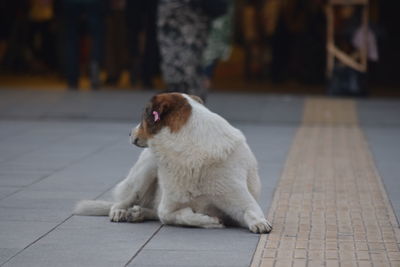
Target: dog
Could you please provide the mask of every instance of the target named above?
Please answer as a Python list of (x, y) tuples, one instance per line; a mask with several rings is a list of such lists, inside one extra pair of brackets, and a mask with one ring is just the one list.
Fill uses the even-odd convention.
[(208, 228), (220, 228), (232, 224), (247, 228), (254, 233), (269, 233), (272, 228), (271, 224), (265, 217), (257, 201), (261, 187), (256, 159), (249, 147), (242, 132), (229, 124), (225, 119), (206, 108), (199, 97), (179, 93), (162, 93), (154, 96), (146, 107), (139, 125), (131, 131), (131, 142), (144, 149), (126, 178), (117, 185), (113, 192), (115, 202), (95, 200), (85, 200), (78, 203), (73, 214), (80, 215), (109, 216), (112, 222), (139, 222), (147, 220), (159, 220), (164, 224)]

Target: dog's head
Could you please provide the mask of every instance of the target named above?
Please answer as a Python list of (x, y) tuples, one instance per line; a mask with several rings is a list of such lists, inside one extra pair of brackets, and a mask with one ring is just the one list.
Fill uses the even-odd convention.
[(148, 140), (161, 131), (163, 128), (168, 127), (172, 133), (177, 132), (187, 123), (192, 111), (192, 105), (190, 104), (189, 97), (198, 102), (203, 104), (202, 100), (197, 96), (187, 95), (179, 93), (162, 93), (154, 96), (147, 105), (143, 113), (141, 121), (137, 127), (132, 130), (131, 135), (131, 139), (132, 143), (140, 147), (148, 147)]

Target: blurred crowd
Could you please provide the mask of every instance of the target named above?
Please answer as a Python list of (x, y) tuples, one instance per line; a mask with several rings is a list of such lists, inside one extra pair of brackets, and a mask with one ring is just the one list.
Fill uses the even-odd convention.
[[(131, 85), (137, 85), (148, 90), (154, 87), (154, 78), (161, 76), (166, 86), (166, 91), (178, 91), (195, 94), (205, 98), (217, 65), (222, 60), (228, 59), (231, 53), (233, 44), (240, 46), (244, 52), (244, 77), (249, 80), (269, 79), (273, 82), (282, 82), (289, 78), (308, 83), (320, 83), (324, 82), (325, 60), (326, 17), (324, 11), (326, 0), (147, 0), (24, 0), (16, 1), (0, 0), (0, 59), (1, 71), (46, 73), (54, 72), (65, 77), (69, 89), (74, 90), (79, 88), (79, 80), (82, 75), (88, 75), (93, 90), (103, 86), (113, 86), (117, 85), (124, 71), (128, 71)], [(100, 76), (101, 71), (107, 75)]]

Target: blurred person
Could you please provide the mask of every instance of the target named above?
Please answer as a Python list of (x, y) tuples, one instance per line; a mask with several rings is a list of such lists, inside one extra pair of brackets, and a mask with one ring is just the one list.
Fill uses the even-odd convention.
[(2, 64), (8, 49), (9, 41), (11, 35), (13, 23), (15, 16), (14, 11), (15, 13), (15, 2), (13, 2), (6, 0), (0, 0), (0, 64)]
[(131, 63), (130, 78), (132, 85), (136, 84), (138, 81), (142, 81), (142, 86), (146, 89), (153, 88), (153, 80), (159, 71), (159, 64), (160, 58), (157, 37), (157, 12), (158, 0), (126, 0), (126, 17), (128, 37), (129, 50), (131, 54)]
[[(323, 84), (325, 81), (326, 47), (326, 26), (325, 7), (324, 0), (311, 0), (304, 3), (300, 2), (295, 13), (300, 12), (304, 14), (301, 18), (294, 21), (294, 24), (303, 25), (300, 27), (292, 27), (294, 34), (294, 39), (292, 65), (294, 74), (299, 81), (309, 84)], [(302, 20), (302, 23), (298, 22)]]
[(207, 95), (207, 89), (205, 85), (203, 62), (203, 54), (206, 47), (209, 30), (209, 24), (210, 20), (226, 12), (227, 5), (229, 1), (219, 0), (160, 0), (158, 12), (158, 34), (161, 57), (161, 67), (164, 80), (167, 86), (167, 91), (176, 91), (196, 95), (205, 100)]
[(43, 70), (47, 70), (56, 66), (56, 47), (55, 36), (51, 28), (54, 17), (54, 5), (53, 0), (30, 0), (30, 7), (28, 15), (29, 17), (29, 39), (28, 43), (30, 52), (29, 56), (34, 69)]
[[(351, 58), (357, 61), (361, 61), (361, 50), (366, 48), (368, 64), (372, 63), (376, 63), (379, 59), (377, 38), (375, 33), (371, 28), (369, 24), (364, 30), (362, 23), (362, 11), (361, 7), (345, 6), (336, 9), (335, 18), (335, 42), (338, 47)], [(368, 95), (368, 72), (362, 72), (346, 65), (339, 60), (336, 60), (332, 75), (328, 84), (328, 94), (333, 95), (355, 96), (364, 97)]]
[(0, 12), (1, 31), (0, 50), (2, 50), (2, 66), (4, 70), (18, 72), (26, 72), (30, 68), (27, 55), (29, 50), (29, 46), (28, 42), (29, 38), (29, 12), (30, 4), (29, 0), (14, 1), (2, 0)]
[(286, 80), (288, 75), (289, 67), (291, 44), (292, 40), (289, 25), (289, 20), (291, 20), (292, 11), (292, 7), (297, 0), (266, 0), (263, 12), (264, 12), (264, 18), (265, 22), (264, 26), (267, 37), (270, 41), (271, 45), (271, 78), (272, 82), (282, 82)]
[(69, 89), (77, 89), (79, 85), (80, 67), (79, 61), (80, 57), (80, 51), (79, 47), (80, 35), (82, 27), (82, 19), (85, 20), (91, 40), (91, 44), (89, 64), (89, 75), (92, 89), (98, 89), (100, 85), (100, 66), (103, 50), (103, 26), (106, 4), (104, 0), (63, 0), (64, 22), (66, 38), (65, 43), (65, 60), (66, 76)]
[(263, 74), (263, 69), (265, 65), (266, 51), (266, 47), (263, 36), (262, 26), (262, 8), (264, 4), (265, 0), (250, 0), (246, 1), (241, 9), (241, 31), (243, 38), (244, 50), (245, 54), (244, 71), (245, 77), (248, 81), (256, 78), (262, 78)]
[(213, 77), (216, 68), (220, 60), (227, 60), (231, 54), (231, 50), (233, 30), (234, 2), (235, 1), (231, 1), (226, 11), (223, 15), (219, 16), (211, 21), (210, 31), (207, 42), (207, 46), (204, 52), (203, 57), (203, 64), (205, 76), (205, 85), (206, 89), (209, 89), (211, 85), (211, 80)]
[[(127, 66), (129, 58), (127, 55), (127, 35), (128, 37), (127, 29), (125, 21), (126, 20), (125, 16), (126, 0), (110, 0), (110, 11), (107, 17), (106, 24), (106, 40), (105, 63), (105, 69), (107, 73), (107, 78), (105, 82), (106, 85), (115, 86), (117, 85), (121, 75), (123, 71)], [(129, 2), (132, 0), (128, 0)]]
[(270, 74), (272, 82), (283, 82), (290, 78), (294, 78), (307, 83), (322, 83), (324, 78), (325, 50), (325, 29), (324, 0), (311, 0), (307, 1), (293, 0), (266, 0), (263, 9), (263, 25), (265, 38), (271, 45), (271, 53)]

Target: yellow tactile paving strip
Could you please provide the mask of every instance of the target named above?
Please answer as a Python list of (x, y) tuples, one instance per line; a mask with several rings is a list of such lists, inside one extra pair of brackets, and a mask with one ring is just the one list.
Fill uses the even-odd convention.
[(377, 172), (365, 138), (357, 123), (355, 103), (350, 100), (328, 99), (308, 99), (305, 104), (303, 122), (295, 137), (284, 168), (268, 217), (273, 223), (274, 228), (270, 235), (262, 235), (252, 262), (252, 267), (282, 266), (286, 267), (293, 266), (379, 266), (400, 266), (400, 239), (399, 228)]
[(351, 100), (343, 100), (323, 98), (310, 98), (305, 101), (302, 123), (305, 124), (357, 124), (357, 115), (355, 106), (355, 102)]

